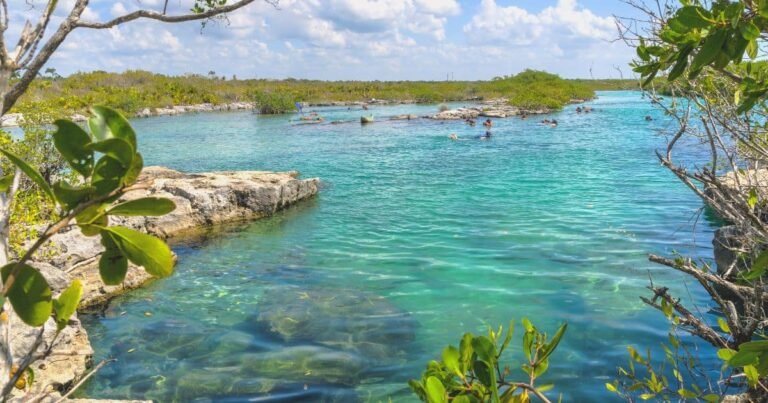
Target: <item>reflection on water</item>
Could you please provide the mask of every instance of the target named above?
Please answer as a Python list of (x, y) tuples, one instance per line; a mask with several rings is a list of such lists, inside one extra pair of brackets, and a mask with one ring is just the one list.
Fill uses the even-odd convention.
[[(670, 253), (675, 250), (703, 257), (711, 255), (712, 227), (719, 224), (710, 217), (693, 225), (702, 203), (657, 163), (653, 151), (664, 144), (656, 132), (668, 124), (635, 93), (604, 93), (593, 105), (596, 113), (576, 115), (571, 108), (557, 114), (558, 129), (542, 125), (533, 120), (498, 119), (492, 141), (449, 141), (450, 132), (470, 140), (478, 130), (457, 122), (418, 120), (389, 122), (377, 116), (432, 112), (435, 107), (406, 105), (376, 109), (377, 123), (361, 126), (356, 124), (292, 126), (288, 117), (259, 117), (246, 113), (189, 115), (136, 121), (139, 141), (149, 163), (190, 171), (233, 169), (299, 170), (306, 176), (320, 176), (327, 185), (319, 197), (264, 220), (175, 248), (180, 257), (177, 275), (117, 299), (103, 315), (84, 318), (98, 358), (118, 358), (88, 382), (84, 395), (95, 397), (235, 401), (254, 399), (293, 401), (413, 400), (405, 380), (419, 376), (425, 364), (467, 331), (478, 332), (526, 315), (541, 328), (553, 331), (564, 320), (570, 326), (545, 378), (570, 401), (596, 401), (611, 398), (602, 386), (626, 360), (626, 344), (658, 348), (668, 332), (665, 318), (641, 305), (649, 274), (685, 297), (687, 287), (698, 304), (706, 305), (705, 294), (678, 274), (648, 263), (647, 253)], [(321, 110), (328, 120), (359, 120), (359, 111)], [(715, 356), (701, 349), (706, 364)], [(516, 348), (509, 359), (520, 358)]]

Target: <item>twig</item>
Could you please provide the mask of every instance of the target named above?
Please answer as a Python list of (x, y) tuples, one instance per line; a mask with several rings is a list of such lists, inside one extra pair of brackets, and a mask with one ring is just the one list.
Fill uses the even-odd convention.
[(64, 401), (74, 392), (86, 381), (99, 370), (107, 364), (118, 360), (114, 359), (103, 360), (98, 364), (88, 373), (84, 376), (65, 394), (58, 400), (54, 403), (60, 403)]

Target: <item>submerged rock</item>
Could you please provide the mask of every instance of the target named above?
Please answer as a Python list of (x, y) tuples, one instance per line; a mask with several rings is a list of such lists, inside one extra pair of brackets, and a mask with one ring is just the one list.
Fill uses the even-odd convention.
[(361, 375), (366, 370), (366, 362), (355, 354), (319, 346), (298, 346), (282, 348), (274, 352), (250, 354), (243, 354), (241, 367), (243, 378), (257, 377), (286, 380), (296, 382), (317, 382), (349, 386), (353, 386), (359, 383)]
[(385, 298), (363, 293), (353, 290), (339, 290), (327, 288), (295, 288), (285, 289), (272, 288), (264, 293), (259, 308), (260, 312), (252, 321), (266, 329), (284, 342), (293, 343), (312, 343), (347, 352), (351, 352), (379, 365), (388, 365), (405, 359), (406, 349), (409, 343), (414, 340), (417, 323), (410, 315), (389, 303)]

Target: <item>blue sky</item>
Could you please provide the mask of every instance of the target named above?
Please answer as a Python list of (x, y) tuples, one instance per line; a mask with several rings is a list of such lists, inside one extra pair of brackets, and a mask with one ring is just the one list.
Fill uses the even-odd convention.
[[(456, 79), (488, 79), (494, 76), (516, 73), (526, 68), (544, 69), (568, 77), (619, 77), (618, 67), (627, 78), (631, 73), (627, 65), (634, 53), (622, 43), (614, 41), (617, 35), (612, 15), (631, 16), (633, 11), (619, 0), (281, 0), (279, 9), (262, 2), (230, 14), (227, 21), (209, 25), (201, 34), (200, 23), (164, 24), (152, 21), (134, 22), (109, 30), (76, 30), (48, 65), (65, 74), (77, 71), (143, 69), (169, 74), (206, 73), (210, 70), (228, 76), (270, 78), (304, 78), (334, 80), (444, 80), (449, 72)], [(83, 19), (103, 21), (140, 7), (154, 9), (162, 8), (162, 0), (93, 0)], [(11, 0), (11, 6), (16, 33), (24, 19), (33, 18), (38, 10), (24, 6), (24, 0)], [(192, 0), (171, 0), (171, 13), (189, 9)], [(56, 14), (61, 18), (74, 0), (62, 0)]]

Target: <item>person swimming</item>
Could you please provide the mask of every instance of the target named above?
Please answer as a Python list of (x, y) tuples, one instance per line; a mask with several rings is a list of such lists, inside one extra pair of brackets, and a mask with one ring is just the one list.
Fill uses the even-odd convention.
[(450, 138), (448, 139), (455, 141), (459, 139), (457, 135), (458, 134), (452, 133), (448, 136)]
[(486, 120), (483, 124), (486, 129), (485, 137), (488, 138), (490, 138), (492, 134), (491, 131), (493, 124), (494, 123), (490, 120), (492, 119), (486, 119)]

